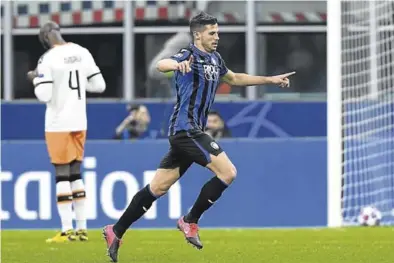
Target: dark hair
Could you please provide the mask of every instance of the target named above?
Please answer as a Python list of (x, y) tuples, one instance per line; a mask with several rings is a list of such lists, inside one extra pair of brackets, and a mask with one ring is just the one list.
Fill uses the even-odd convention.
[(209, 115), (215, 115), (219, 117), (220, 119), (224, 121), (222, 117), (218, 111), (214, 110), (210, 110), (208, 114)]
[(193, 32), (196, 31), (201, 31), (205, 25), (212, 25), (217, 24), (217, 18), (206, 13), (202, 11), (190, 19), (189, 27), (190, 25), (190, 32), (192, 35), (193, 37)]
[(49, 39), (49, 36), (52, 34), (57, 34), (57, 38), (60, 39), (62, 39), (60, 33), (60, 28), (58, 24), (52, 21), (47, 21), (40, 29), (39, 36), (39, 40), (45, 49), (50, 49), (52, 45)]
[(139, 110), (142, 105), (140, 104), (130, 104), (127, 106), (127, 110), (130, 112), (135, 110)]

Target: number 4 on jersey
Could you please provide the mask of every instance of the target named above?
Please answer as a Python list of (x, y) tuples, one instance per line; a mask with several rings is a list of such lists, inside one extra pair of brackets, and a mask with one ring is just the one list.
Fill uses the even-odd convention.
[(74, 70), (75, 74), (76, 81), (74, 81), (75, 86), (74, 87), (72, 79), (73, 77), (73, 71), (70, 71), (69, 74), (69, 88), (73, 90), (77, 90), (78, 92), (78, 97), (79, 101), (81, 98), (80, 85), (79, 78), (79, 74), (78, 70)]

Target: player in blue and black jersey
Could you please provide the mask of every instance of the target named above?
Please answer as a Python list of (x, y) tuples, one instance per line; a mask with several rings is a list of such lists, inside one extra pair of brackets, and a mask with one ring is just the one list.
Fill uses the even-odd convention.
[(177, 225), (178, 229), (182, 231), (187, 241), (200, 250), (203, 246), (198, 235), (198, 221), (203, 213), (213, 205), (236, 177), (236, 169), (226, 154), (214, 139), (204, 132), (209, 111), (214, 101), (216, 91), (221, 80), (231, 85), (244, 86), (271, 84), (276, 84), (282, 87), (289, 87), (288, 77), (296, 72), (271, 77), (259, 76), (253, 76), (241, 73), (235, 73), (227, 68), (225, 62), (216, 50), (219, 42), (219, 30), (216, 18), (202, 12), (191, 19), (190, 24), (190, 30), (193, 37), (193, 43), (181, 50), (170, 58), (160, 60), (157, 64), (158, 70), (165, 73), (174, 71), (174, 78), (177, 96), (177, 101), (172, 115), (169, 121), (169, 135), (170, 149), (161, 162), (156, 174), (151, 183), (137, 193), (124, 213), (116, 224), (104, 227), (104, 235), (107, 241), (108, 253), (112, 261), (117, 261), (118, 251), (122, 237), (131, 224), (138, 220), (151, 206), (153, 202), (166, 193), (169, 189), (186, 171), (192, 164), (196, 163), (211, 170), (216, 176), (210, 179), (203, 187), (195, 203), (189, 213), (179, 219)]

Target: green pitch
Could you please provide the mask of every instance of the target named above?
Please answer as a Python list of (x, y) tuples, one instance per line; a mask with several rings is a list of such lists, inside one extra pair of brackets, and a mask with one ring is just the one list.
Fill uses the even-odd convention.
[[(255, 263), (259, 262), (280, 263), (394, 263), (394, 229), (385, 227), (377, 228), (314, 229), (280, 230), (201, 230), (200, 234), (205, 247), (200, 251), (193, 248), (185, 242), (181, 233), (176, 230), (131, 230), (126, 234), (123, 245), (120, 250), (119, 261), (121, 263), (216, 263)], [(53, 235), (54, 231), (2, 231), (1, 254), (1, 262), (8, 263), (97, 263), (110, 262), (106, 254), (105, 245), (99, 230), (90, 231), (90, 241), (85, 243), (79, 242), (64, 244), (46, 244), (45, 239)]]

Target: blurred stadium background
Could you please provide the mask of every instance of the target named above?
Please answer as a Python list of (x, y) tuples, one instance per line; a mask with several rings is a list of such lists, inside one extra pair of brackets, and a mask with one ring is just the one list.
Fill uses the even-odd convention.
[[(134, 225), (134, 229), (155, 228), (149, 231), (132, 230), (125, 238), (127, 249), (121, 251), (122, 262), (273, 262), (327, 263), (368, 262), (393, 262), (393, 234), (385, 228), (361, 229), (315, 229), (340, 224), (340, 176), (342, 170), (344, 189), (344, 214), (349, 224), (354, 224), (360, 208), (372, 201), (382, 205), (385, 224), (393, 224), (393, 179), (392, 98), (385, 92), (392, 90), (389, 81), (393, 71), (390, 49), (392, 41), (391, 28), (380, 34), (372, 29), (368, 1), (342, 1), (342, 24), (336, 25), (337, 34), (327, 46), (327, 25), (327, 7), (326, 1), (1, 1), (1, 201), (0, 212), (2, 235), (2, 263), (69, 262), (70, 256), (86, 263), (104, 262), (104, 246), (98, 229), (90, 231), (90, 241), (84, 245), (72, 244), (65, 249), (60, 246), (42, 244), (60, 225), (55, 199), (54, 171), (49, 162), (44, 139), (44, 120), (45, 106), (35, 99), (32, 86), (26, 79), (26, 73), (36, 67), (39, 58), (44, 52), (37, 38), (39, 26), (50, 19), (60, 23), (65, 40), (81, 44), (91, 51), (107, 82), (107, 90), (101, 95), (88, 94), (88, 138), (83, 166), (88, 206), (88, 228), (95, 229), (114, 222), (121, 214), (137, 190), (149, 183), (162, 156), (168, 150), (167, 133), (168, 119), (174, 104), (174, 93), (169, 79), (153, 69), (157, 60), (175, 53), (190, 42), (188, 20), (200, 9), (218, 17), (220, 29), (219, 51), (232, 71), (260, 75), (269, 75), (291, 71), (298, 72), (291, 78), (291, 88), (283, 90), (276, 87), (232, 87), (222, 84), (208, 121), (207, 132), (216, 138), (238, 168), (238, 178), (219, 202), (203, 216), (201, 236), (207, 248), (201, 253), (186, 249), (174, 227), (176, 220), (190, 208), (204, 183), (212, 174), (196, 165)], [(376, 5), (379, 12), (376, 21), (393, 24), (393, 7), (389, 1), (378, 1)], [(333, 166), (327, 164), (327, 119), (333, 124), (331, 141)], [(340, 53), (346, 64), (342, 87), (342, 114), (348, 116), (340, 122), (340, 80)], [(333, 65), (327, 71), (327, 49), (336, 48)], [(365, 103), (369, 87), (383, 99)], [(373, 54), (373, 35), (380, 44), (379, 54)], [(256, 230), (266, 228), (292, 228), (288, 230)], [(341, 12), (338, 0), (337, 4), (333, 17)], [(374, 72), (383, 77), (373, 81)], [(327, 80), (332, 88), (327, 97)], [(372, 63), (377, 56), (381, 60), (377, 63)], [(341, 36), (343, 48), (338, 43)]]
[[(290, 89), (282, 90), (275, 87), (237, 87), (221, 86), (213, 108), (219, 113), (220, 121), (212, 119), (212, 132), (227, 130), (217, 138), (234, 161), (240, 176), (215, 209), (207, 213), (201, 226), (216, 227), (299, 227), (327, 225), (326, 101), (327, 80), (326, 51), (326, 1), (138, 1), (134, 2), (116, 1), (2, 1), (1, 63), (2, 207), (1, 215), (3, 228), (58, 228), (59, 222), (53, 195), (54, 191), (53, 170), (48, 161), (44, 139), (44, 106), (36, 101), (31, 84), (26, 79), (26, 73), (35, 67), (43, 51), (37, 36), (39, 24), (51, 19), (60, 24), (66, 41), (74, 41), (88, 48), (96, 59), (107, 83), (107, 89), (103, 95), (88, 95), (88, 140), (84, 165), (84, 172), (89, 199), (89, 227), (97, 228), (116, 219), (137, 189), (148, 183), (168, 145), (166, 138), (168, 118), (173, 107), (174, 99), (169, 79), (155, 72), (152, 67), (157, 59), (176, 52), (190, 41), (188, 33), (188, 19), (200, 9), (218, 17), (221, 31), (219, 49), (229, 68), (236, 72), (267, 75), (296, 70)], [(210, 173), (196, 166), (135, 226), (172, 228), (177, 217), (189, 209), (202, 184)], [(132, 107), (142, 110), (138, 105), (143, 105), (140, 122), (144, 125), (130, 124), (122, 131), (117, 131), (118, 126), (128, 115)], [(247, 203), (251, 206), (239, 205), (236, 216), (231, 211), (234, 204)]]

